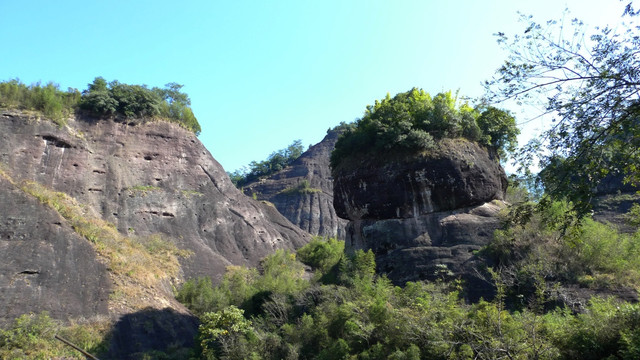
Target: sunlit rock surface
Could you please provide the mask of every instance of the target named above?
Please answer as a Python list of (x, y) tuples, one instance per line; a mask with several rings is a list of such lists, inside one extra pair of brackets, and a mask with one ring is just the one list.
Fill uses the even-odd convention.
[[(267, 201), (275, 206), (285, 217), (305, 231), (315, 235), (344, 238), (347, 221), (337, 216), (333, 204), (333, 181), (329, 164), (330, 156), (334, 148), (339, 135), (338, 131), (330, 130), (322, 141), (312, 146), (305, 152), (290, 166), (265, 179), (243, 186), (244, 193), (250, 196), (255, 195), (257, 199)], [(308, 189), (295, 191), (305, 180), (308, 185)]]
[[(67, 127), (59, 128), (51, 122), (13, 111), (2, 111), (0, 115), (0, 165), (15, 181), (30, 180), (73, 197), (92, 214), (114, 224), (121, 234), (142, 236), (160, 233), (181, 248), (193, 253), (180, 261), (184, 278), (208, 276), (218, 281), (228, 265), (256, 265), (262, 257), (280, 248), (297, 248), (309, 241), (309, 235), (291, 223), (274, 209), (244, 195), (233, 186), (224, 170), (207, 151), (194, 134), (173, 124), (163, 122), (129, 125), (108, 120), (70, 119)], [(75, 235), (71, 228), (35, 200), (3, 181), (0, 185), (0, 274), (0, 316), (7, 317), (34, 310), (29, 304), (52, 304), (41, 309), (56, 308), (55, 301), (68, 303), (69, 315), (91, 316), (104, 311), (101, 302), (109, 288), (104, 279), (105, 267), (95, 262), (94, 253), (87, 241)], [(67, 298), (55, 300), (53, 294), (68, 294)], [(16, 295), (6, 296), (10, 288)]]

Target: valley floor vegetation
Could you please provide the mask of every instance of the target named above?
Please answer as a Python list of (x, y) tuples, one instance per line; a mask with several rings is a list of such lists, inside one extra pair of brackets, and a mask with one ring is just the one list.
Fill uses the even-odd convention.
[[(599, 277), (616, 278), (623, 284), (637, 275), (640, 268), (637, 251), (640, 247), (640, 234), (633, 235), (623, 242), (604, 242), (599, 249), (608, 260), (598, 259), (591, 239), (604, 231), (592, 223), (592, 228), (585, 228), (572, 243), (556, 243), (555, 248), (526, 260), (521, 259), (505, 232), (498, 234), (496, 241), (486, 250), (492, 256), (512, 252), (513, 263), (519, 262), (522, 278), (532, 282), (530, 287), (516, 285), (510, 276), (512, 268), (500, 266), (487, 270), (493, 275), (497, 290), (495, 299), (467, 305), (459, 296), (465, 285), (458, 282), (409, 282), (404, 287), (395, 286), (386, 278), (375, 273), (374, 253), (359, 250), (350, 255), (344, 254), (344, 242), (333, 239), (315, 239), (296, 253), (280, 250), (262, 261), (261, 270), (230, 266), (220, 285), (214, 286), (208, 278), (190, 280), (177, 292), (177, 298), (199, 316), (201, 325), (193, 358), (208, 359), (605, 359), (637, 359), (640, 355), (640, 305), (622, 302), (613, 298), (594, 297), (578, 312), (562, 306), (553, 307), (553, 285), (544, 278), (554, 271), (556, 280), (566, 277), (595, 286)], [(582, 254), (564, 269), (557, 270), (567, 258), (563, 255), (544, 258), (558, 248), (567, 253)], [(533, 222), (517, 232), (545, 231), (548, 226)], [(305, 268), (314, 270), (311, 279), (305, 279)], [(636, 252), (626, 253), (631, 247)]]
[(130, 85), (121, 83), (116, 80), (108, 82), (103, 77), (97, 77), (82, 93), (75, 89), (60, 90), (58, 85), (50, 82), (43, 86), (41, 83), (27, 85), (17, 80), (13, 80), (0, 82), (0, 108), (18, 109), (38, 112), (50, 119), (60, 126), (64, 126), (68, 117), (80, 110), (98, 118), (106, 117), (118, 119), (129, 122), (144, 119), (161, 119), (175, 123), (197, 134), (202, 130), (190, 107), (191, 103), (187, 94), (181, 92), (182, 85), (174, 83), (165, 84), (165, 88), (149, 88), (145, 85)]

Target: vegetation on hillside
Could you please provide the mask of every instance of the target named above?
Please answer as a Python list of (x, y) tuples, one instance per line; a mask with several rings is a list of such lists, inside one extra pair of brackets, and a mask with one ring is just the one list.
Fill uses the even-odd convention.
[(121, 302), (131, 309), (140, 309), (152, 304), (141, 295), (149, 289), (160, 288), (163, 281), (170, 281), (177, 276), (180, 270), (179, 257), (188, 257), (191, 253), (185, 250), (180, 250), (171, 242), (159, 234), (143, 237), (124, 236), (110, 223), (90, 214), (85, 207), (78, 203), (75, 199), (64, 193), (54, 191), (36, 182), (28, 181), (16, 182), (7, 172), (0, 169), (0, 176), (4, 178), (26, 194), (34, 197), (47, 207), (55, 211), (64, 218), (77, 234), (91, 243), (107, 267), (115, 284), (110, 300), (116, 303)]
[(296, 140), (287, 147), (271, 153), (267, 159), (262, 161), (252, 161), (248, 167), (244, 167), (233, 172), (228, 172), (229, 177), (236, 187), (240, 188), (249, 183), (270, 175), (285, 168), (287, 166), (291, 164), (300, 157), (304, 150), (301, 140)]
[(363, 117), (357, 121), (354, 128), (345, 132), (339, 139), (331, 156), (331, 167), (335, 170), (349, 158), (392, 152), (408, 153), (413, 154), (434, 149), (438, 139), (463, 137), (494, 149), (503, 157), (516, 148), (518, 131), (514, 118), (509, 112), (492, 107), (479, 107), (473, 108), (466, 103), (457, 104), (457, 99), (450, 92), (440, 93), (433, 97), (421, 89), (414, 88), (406, 92), (400, 93), (391, 98), (389, 94), (383, 99), (368, 106)]
[(145, 85), (130, 85), (120, 83), (116, 80), (108, 83), (103, 77), (98, 77), (81, 93), (76, 89), (60, 90), (58, 85), (51, 83), (43, 86), (39, 83), (27, 86), (18, 80), (0, 82), (0, 108), (13, 108), (37, 111), (61, 126), (65, 125), (67, 118), (80, 109), (86, 111), (94, 116), (120, 118), (129, 121), (136, 119), (147, 119), (156, 118), (176, 123), (198, 134), (202, 130), (190, 107), (190, 100), (187, 94), (181, 92), (182, 85), (174, 83), (166, 84), (164, 89), (155, 87), (150, 89)]
[(78, 103), (81, 97), (81, 93), (76, 89), (69, 88), (67, 91), (60, 90), (58, 85), (51, 82), (45, 85), (38, 83), (28, 86), (17, 80), (0, 82), (0, 108), (15, 108), (23, 110), (29, 110), (41, 112), (44, 116), (49, 118), (61, 127), (66, 123), (66, 118), (72, 115), (77, 108)]
[(82, 354), (59, 341), (53, 337), (57, 335), (72, 342), (90, 354), (101, 354), (108, 350), (108, 339), (111, 322), (107, 319), (96, 321), (81, 321), (66, 325), (51, 318), (48, 313), (44, 312), (39, 314), (26, 314), (17, 318), (5, 329), (0, 329), (0, 359), (87, 359)]
[[(500, 271), (493, 271), (499, 295), (492, 302), (482, 301), (476, 304), (465, 304), (459, 295), (460, 283), (408, 283), (403, 287), (393, 286), (387, 278), (376, 275), (374, 253), (359, 250), (351, 255), (343, 254), (344, 243), (333, 239), (326, 241), (317, 238), (294, 254), (281, 250), (264, 259), (261, 271), (240, 267), (230, 267), (220, 285), (212, 286), (210, 279), (196, 279), (186, 282), (176, 297), (202, 318), (195, 357), (205, 359), (532, 359), (598, 359), (605, 358), (634, 359), (640, 354), (640, 305), (620, 303), (612, 299), (593, 298), (579, 315), (563, 308), (544, 309), (550, 293), (544, 290), (529, 292), (518, 307), (506, 308), (505, 303), (509, 290)], [(313, 267), (315, 274), (310, 281), (304, 280), (303, 264)]]

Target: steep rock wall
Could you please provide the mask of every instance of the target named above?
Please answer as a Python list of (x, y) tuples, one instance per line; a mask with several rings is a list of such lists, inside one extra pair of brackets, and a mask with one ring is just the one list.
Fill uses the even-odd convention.
[[(333, 181), (329, 164), (330, 155), (334, 148), (339, 135), (338, 131), (330, 130), (322, 141), (312, 146), (297, 159), (292, 165), (265, 179), (246, 185), (243, 189), (244, 193), (250, 196), (255, 195), (257, 199), (270, 202), (289, 220), (305, 231), (315, 235), (344, 238), (345, 234), (346, 221), (337, 216), (333, 204)], [(294, 191), (305, 180), (309, 186), (309, 190)]]
[(489, 242), (493, 232), (499, 225), (498, 214), (504, 206), (503, 200), (507, 184), (507, 179), (494, 154), (474, 143), (461, 139), (447, 139), (439, 141), (437, 150), (398, 161), (381, 161), (377, 164), (378, 159), (366, 159), (351, 169), (338, 169), (334, 184), (334, 205), (338, 215), (349, 220), (346, 241), (349, 249), (370, 249), (375, 253), (379, 270), (386, 273), (395, 283), (424, 279), (433, 279), (446, 274), (463, 277), (470, 274), (474, 251), (478, 250)]
[[(192, 255), (181, 260), (183, 277), (208, 276), (219, 280), (227, 265), (256, 265), (261, 258), (279, 248), (296, 248), (306, 243), (310, 237), (272, 208), (246, 197), (233, 186), (225, 172), (193, 134), (173, 124), (162, 122), (154, 122), (133, 126), (106, 120), (70, 119), (68, 127), (59, 128), (50, 122), (37, 120), (19, 112), (3, 111), (0, 115), (0, 164), (16, 181), (31, 180), (73, 197), (93, 214), (114, 224), (121, 233), (144, 236), (159, 233), (174, 242), (179, 248), (191, 251)], [(26, 225), (23, 236), (54, 253), (66, 253), (78, 247), (83, 255), (70, 253), (60, 261), (76, 262), (71, 269), (80, 276), (86, 275), (101, 279), (100, 265), (92, 265), (91, 248), (82, 248), (82, 241), (72, 236), (62, 235), (66, 242), (35, 232), (39, 228), (48, 234), (58, 230), (55, 219), (40, 214), (47, 210), (24, 212), (19, 219)], [(9, 278), (29, 267), (21, 264), (32, 261), (32, 253), (18, 251), (17, 244), (3, 238), (0, 261), (3, 265), (0, 280), (3, 294)], [(12, 199), (0, 202), (0, 224), (6, 224), (0, 231), (14, 232), (9, 214), (15, 206)], [(48, 263), (38, 267), (38, 278), (66, 264), (50, 258)], [(51, 280), (62, 291), (73, 292), (74, 282)], [(78, 315), (92, 316), (101, 311), (78, 305)], [(93, 289), (97, 297), (103, 297), (97, 287), (108, 289), (99, 279)], [(30, 296), (24, 288), (21, 294), (38, 303), (37, 295)], [(12, 193), (6, 187), (1, 190), (5, 198)], [(23, 307), (14, 313), (31, 311), (28, 307)]]

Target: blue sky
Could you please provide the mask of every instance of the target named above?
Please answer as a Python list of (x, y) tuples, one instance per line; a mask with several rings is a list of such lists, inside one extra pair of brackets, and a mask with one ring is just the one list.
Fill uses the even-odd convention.
[[(491, 76), (507, 56), (496, 43), (493, 34), (499, 31), (509, 34), (524, 31), (518, 20), (517, 11), (532, 15), (540, 21), (561, 17), (564, 8), (591, 25), (615, 24), (625, 4), (617, 0), (548, 0), (526, 1), (505, 0), (413, 1), (406, 0), (244, 1), (52, 1), (0, 0), (0, 81), (18, 78), (26, 83), (55, 81), (64, 89), (72, 87), (82, 90), (97, 76), (126, 83), (161, 87), (170, 81), (182, 84), (192, 100), (192, 108), (202, 126), (201, 141), (227, 171), (232, 171), (254, 160), (263, 160), (273, 151), (283, 148), (299, 138), (305, 146), (319, 142), (328, 129), (343, 121), (350, 122), (361, 116), (367, 105), (384, 96), (419, 87), (433, 94), (451, 89), (465, 96), (476, 97), (482, 94), (481, 82)], [(530, 136), (541, 124), (529, 123), (524, 136)]]

